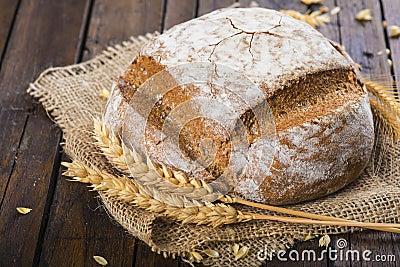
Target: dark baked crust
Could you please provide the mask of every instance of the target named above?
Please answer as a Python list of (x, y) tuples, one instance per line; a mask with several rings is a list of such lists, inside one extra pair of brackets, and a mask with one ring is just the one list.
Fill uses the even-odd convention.
[[(208, 43), (202, 39), (194, 37), (199, 43), (194, 44), (186, 38), (191, 27), (195, 27), (197, 23), (207, 23), (205, 18), (178, 26), (146, 45), (127, 70), (120, 78), (109, 101), (105, 119), (117, 134), (121, 131), (122, 120), (128, 103), (138, 87), (153, 75), (175, 64), (196, 59), (209, 60), (236, 65), (258, 85), (267, 94), (263, 101), (267, 101), (275, 118), (277, 138), (279, 142), (269, 173), (266, 177), (256, 177), (252, 168), (234, 184), (234, 191), (251, 200), (274, 204), (289, 204), (320, 197), (340, 189), (358, 176), (368, 161), (373, 145), (373, 123), (367, 95), (360, 81), (355, 64), (350, 58), (315, 31), (286, 17), (282, 17), (282, 26), (278, 35), (258, 35), (253, 41), (251, 49), (246, 44), (246, 35), (235, 34), (243, 40), (239, 47), (231, 47), (228, 41), (219, 44), (216, 50), (215, 39), (222, 40), (227, 33), (217, 28), (212, 34), (214, 39)], [(228, 163), (232, 146), (228, 133), (224, 132), (221, 126), (211, 120), (197, 119), (187, 123), (179, 135), (179, 141), (174, 149), (179, 149), (189, 158), (196, 160), (201, 159), (200, 138), (212, 138), (216, 147), (216, 158), (202, 173), (196, 173), (196, 178), (208, 181), (217, 178), (223, 173)], [(202, 93), (202, 89), (193, 84), (183, 86), (172, 86), (152, 108), (150, 115), (146, 119), (145, 142), (143, 146), (149, 153), (150, 158), (157, 163), (164, 163), (172, 169), (177, 169), (166, 161), (162, 146), (163, 138), (161, 132), (166, 118), (175, 107), (192, 99)], [(233, 30), (231, 23), (227, 22), (226, 17), (236, 15), (240, 16), (230, 20), (238, 23), (242, 15), (249, 13), (250, 18), (264, 22), (266, 17), (276, 18), (278, 12), (253, 9), (251, 10), (225, 10), (226, 18), (216, 13), (207, 15), (219, 23), (225, 23), (228, 31), (237, 32), (237, 24)], [(250, 108), (238, 114), (244, 125), (249, 144), (255, 146), (260, 138), (258, 123)], [(293, 55), (282, 55), (281, 49), (295, 51), (303, 54), (304, 58)], [(250, 67), (246, 58), (250, 50), (250, 62), (257, 63)], [(314, 47), (320, 48), (319, 53), (327, 58), (315, 54)], [(280, 68), (283, 73), (276, 75), (274, 68)], [(171, 38), (182, 41), (178, 47)], [(253, 157), (253, 160), (263, 161), (263, 157)], [(212, 50), (212, 57), (203, 51)], [(271, 60), (260, 64), (262, 58)], [(290, 42), (283, 42), (282, 38), (290, 39)], [(174, 83), (169, 76), (166, 82)], [(293, 48), (296, 42), (300, 47)], [(256, 72), (264, 75), (254, 76)], [(241, 22), (245, 27), (246, 19)], [(140, 111), (140, 105), (134, 108)], [(267, 43), (261, 40), (266, 37)], [(185, 173), (190, 177), (193, 173)], [(257, 50), (257, 45), (263, 48)]]

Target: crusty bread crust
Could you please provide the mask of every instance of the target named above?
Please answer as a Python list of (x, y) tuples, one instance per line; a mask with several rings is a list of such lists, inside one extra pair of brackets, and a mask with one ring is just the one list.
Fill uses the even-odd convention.
[[(371, 154), (374, 134), (372, 117), (367, 95), (353, 61), (318, 32), (307, 25), (275, 11), (258, 8), (245, 9), (227, 9), (219, 10), (174, 27), (145, 45), (126, 71), (115, 84), (105, 114), (105, 122), (115, 133), (120, 134), (128, 104), (139, 87), (154, 74), (181, 63), (205, 61), (226, 65), (244, 74), (266, 94), (263, 101), (267, 101), (275, 118), (277, 141), (276, 148), (271, 167), (265, 177), (257, 177), (260, 169), (250, 167), (235, 183), (233, 190), (247, 199), (274, 204), (291, 204), (320, 197), (336, 191), (354, 180), (364, 168)], [(183, 151), (188, 158), (196, 159), (200, 154), (198, 141), (203, 137), (213, 138), (218, 145), (214, 162), (201, 173), (186, 173), (208, 181), (213, 180), (223, 173), (229, 161), (231, 142), (220, 126), (211, 120), (199, 119), (192, 121), (182, 130), (175, 148)], [(175, 107), (199, 95), (205, 95), (204, 88), (193, 84), (173, 88), (153, 107), (149, 117), (136, 119), (136, 123), (146, 124), (145, 143), (140, 144), (141, 148), (148, 151), (153, 161), (169, 165), (161, 148), (162, 140), (161, 130), (165, 120)], [(253, 149), (249, 158), (257, 166), (272, 155), (260, 155), (257, 150), (260, 131), (251, 109), (237, 111), (245, 126), (248, 140)], [(134, 137), (142, 134), (135, 125), (128, 126)], [(239, 92), (245, 92), (247, 88), (234, 88)]]

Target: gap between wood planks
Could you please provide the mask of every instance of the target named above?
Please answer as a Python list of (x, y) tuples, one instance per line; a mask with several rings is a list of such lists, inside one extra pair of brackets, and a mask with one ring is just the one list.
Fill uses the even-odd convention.
[[(40, 263), (44, 242), (46, 231), (47, 226), (49, 222), (51, 205), (53, 201), (57, 183), (57, 178), (61, 176), (60, 167), (61, 169), (61, 157), (60, 144), (57, 148), (57, 156), (54, 161), (53, 166), (48, 193), (46, 199), (45, 210), (43, 214), (41, 225), (37, 242), (33, 262), (33, 266), (38, 266)], [(79, 35), (75, 58), (74, 63), (80, 63), (82, 59), (83, 55), (84, 47), (90, 22), (92, 8), (93, 6), (94, 0), (87, 0), (86, 5), (84, 11), (83, 19), (81, 29)], [(58, 145), (62, 142), (62, 132), (59, 137)]]
[[(5, 14), (3, 18), (5, 20), (1, 21), (2, 26), (2, 29), (0, 29), (0, 72), (1, 70), (4, 56), (7, 49), (11, 34), (14, 27), (14, 24), (17, 14), (21, 1), (22, 0), (18, 0), (16, 1), (11, 0), (7, 2), (2, 2), (0, 3), (0, 7)], [(6, 7), (2, 5), (8, 5), (6, 4), (12, 5)], [(6, 27), (8, 23), (9, 27)], [(10, 9), (12, 10), (7, 10)], [(3, 21), (6, 20), (8, 21)]]

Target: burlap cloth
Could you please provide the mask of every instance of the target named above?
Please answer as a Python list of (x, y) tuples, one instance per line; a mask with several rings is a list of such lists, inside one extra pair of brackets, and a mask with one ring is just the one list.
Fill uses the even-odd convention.
[[(203, 264), (217, 266), (251, 266), (260, 265), (261, 261), (257, 259), (257, 252), (264, 249), (273, 250), (286, 249), (293, 245), (295, 240), (303, 240), (309, 235), (337, 234), (361, 229), (346, 227), (330, 227), (281, 223), (269, 221), (256, 221), (213, 228), (206, 226), (182, 225), (164, 219), (153, 213), (147, 212), (132, 205), (111, 199), (100, 193), (104, 205), (112, 216), (128, 231), (148, 244), (154, 251), (161, 252), (176, 256), (188, 251), (211, 249), (219, 252), (220, 258), (204, 258)], [(65, 151), (72, 158), (108, 171), (113, 169), (100, 154), (90, 133), (93, 128), (93, 116), (100, 117), (106, 101), (99, 96), (100, 89), (110, 89), (112, 81), (126, 68), (138, 50), (153, 35), (149, 34), (145, 37), (137, 37), (114, 47), (110, 47), (100, 55), (84, 63), (65, 67), (48, 69), (29, 87), (28, 92), (40, 102), (63, 131), (65, 140)], [(325, 215), (366, 222), (399, 222), (400, 206), (400, 153), (399, 144), (392, 145), (377, 133), (374, 157), (362, 175), (354, 182), (341, 191), (324, 198), (292, 206), (289, 208)], [(235, 261), (232, 249), (234, 243), (251, 248), (249, 254), (241, 260)], [(264, 211), (251, 209), (259, 213), (268, 213)], [(239, 207), (243, 210), (249, 208)]]

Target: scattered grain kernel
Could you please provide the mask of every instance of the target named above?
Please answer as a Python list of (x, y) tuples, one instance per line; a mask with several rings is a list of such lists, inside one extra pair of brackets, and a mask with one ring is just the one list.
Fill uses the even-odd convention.
[(391, 52), (390, 49), (387, 48), (385, 51), (387, 55), (390, 55)]
[(389, 30), (390, 32), (389, 34), (391, 38), (399, 37), (400, 35), (400, 28), (399, 26), (391, 25), (393, 26), (389, 26)]
[(218, 252), (214, 250), (203, 250), (202, 252), (204, 253), (208, 256), (212, 258), (216, 258), (220, 257), (220, 256)]
[(235, 259), (234, 259), (235, 261), (243, 258), (248, 254), (250, 249), (248, 247), (244, 246), (243, 247), (239, 249), (237, 253), (235, 255)]
[(249, 5), (250, 8), (259, 7), (259, 4), (255, 1), (251, 1)]
[(100, 256), (93, 256), (94, 260), (99, 264), (103, 266), (106, 266), (108, 263), (106, 259), (104, 257)]
[(106, 89), (101, 89), (103, 90), (100, 90), (99, 94), (100, 98), (104, 99), (102, 100), (107, 100), (110, 96), (110, 92)]
[(202, 261), (203, 259), (203, 258), (200, 253), (196, 252), (192, 251), (194, 252), (190, 252), (194, 259), (194, 261), (198, 262), (198, 263)]
[(364, 9), (360, 11), (356, 14), (356, 20), (361, 21), (370, 21), (372, 20), (371, 11), (370, 9)]
[(388, 59), (387, 60), (387, 61), (390, 67), (394, 66), (393, 65), (392, 60)]
[(21, 207), (17, 207), (16, 209), (20, 214), (24, 214), (24, 215), (29, 213), (33, 210), (31, 208)]
[(337, 6), (333, 8), (330, 12), (331, 15), (335, 15), (339, 13), (341, 9), (339, 6)]
[(385, 29), (387, 27), (387, 23), (386, 20), (384, 20), (382, 21), (382, 25)]
[(236, 254), (237, 254), (239, 249), (239, 245), (238, 244), (234, 244), (232, 248), (232, 249), (235, 255)]
[(319, 240), (319, 246), (321, 247), (325, 246), (327, 248), (329, 245), (331, 241), (330, 237), (328, 236), (330, 235), (325, 234), (327, 235), (322, 236)]

